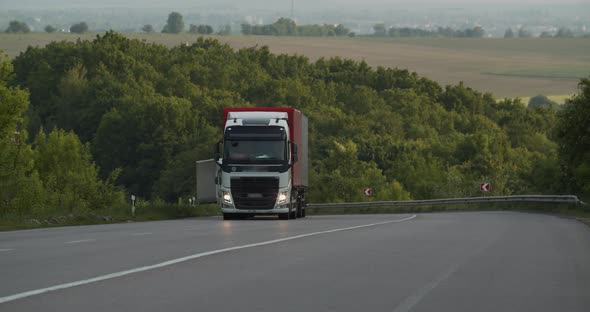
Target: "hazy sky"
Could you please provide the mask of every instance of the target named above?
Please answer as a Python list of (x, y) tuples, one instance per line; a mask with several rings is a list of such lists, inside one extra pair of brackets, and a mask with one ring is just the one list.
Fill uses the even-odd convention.
[[(243, 8), (250, 6), (254, 8), (275, 7), (286, 6), (290, 7), (291, 0), (251, 0), (247, 1), (241, 0), (126, 0), (104, 0), (100, 1), (94, 0), (54, 0), (50, 1), (46, 0), (0, 0), (0, 5), (4, 8), (14, 8), (27, 7), (31, 8), (40, 7), (111, 7), (115, 6), (144, 8), (147, 7), (189, 7), (228, 4)], [(520, 0), (516, 1), (512, 0), (361, 0), (295, 0), (295, 6), (304, 9), (311, 9), (319, 7), (323, 8), (332, 6), (338, 9), (349, 7), (356, 7), (363, 6), (368, 7), (378, 5), (395, 5), (414, 6), (418, 5), (437, 6), (465, 6), (483, 4), (524, 5), (547, 4), (557, 4), (590, 3), (590, 0)]]

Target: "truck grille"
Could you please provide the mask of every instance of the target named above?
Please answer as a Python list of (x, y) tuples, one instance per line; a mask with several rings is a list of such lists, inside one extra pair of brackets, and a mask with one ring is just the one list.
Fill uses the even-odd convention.
[(279, 179), (270, 177), (243, 177), (239, 178), (231, 178), (231, 190), (236, 209), (272, 209), (275, 205), (279, 184)]

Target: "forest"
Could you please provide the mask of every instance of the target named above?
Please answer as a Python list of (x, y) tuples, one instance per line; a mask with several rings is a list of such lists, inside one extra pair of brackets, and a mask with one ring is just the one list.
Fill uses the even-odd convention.
[(263, 25), (253, 25), (245, 23), (241, 24), (241, 33), (244, 35), (260, 35), (283, 36), (353, 36), (355, 34), (341, 24), (334, 25), (332, 24), (325, 24), (321, 25), (317, 24), (307, 25), (297, 25), (295, 21), (291, 19), (280, 17), (278, 20), (271, 24)]
[[(262, 106), (299, 108), (310, 119), (310, 202), (340, 202), (480, 196), (479, 183), (488, 181), (492, 186), (490, 195), (532, 194), (575, 194), (587, 199), (590, 194), (590, 79), (581, 79), (577, 93), (559, 110), (554, 105), (527, 108), (519, 99), (498, 100), (490, 93), (483, 94), (460, 83), (444, 86), (406, 70), (395, 68), (372, 68), (365, 63), (339, 58), (322, 59), (312, 62), (304, 56), (271, 54), (266, 46), (235, 50), (213, 39), (200, 38), (193, 43), (170, 48), (158, 44), (129, 39), (115, 32), (108, 32), (90, 41), (54, 42), (44, 47), (30, 47), (14, 59), (0, 57), (0, 216), (33, 215), (40, 212), (77, 213), (124, 206), (130, 193), (145, 199), (176, 203), (179, 199), (194, 196), (194, 169), (196, 160), (211, 158), (215, 142), (222, 137), (221, 112), (224, 107)], [(368, 200), (362, 193), (363, 187), (372, 187), (375, 195)]]

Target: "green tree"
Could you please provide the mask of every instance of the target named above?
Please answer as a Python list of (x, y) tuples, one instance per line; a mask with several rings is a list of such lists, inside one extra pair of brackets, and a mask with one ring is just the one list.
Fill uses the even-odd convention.
[(87, 32), (89, 28), (86, 22), (81, 22), (79, 23), (73, 24), (70, 28), (70, 32), (75, 33), (81, 34)]
[(547, 96), (541, 95), (537, 95), (535, 96), (530, 98), (528, 105), (529, 108), (542, 107), (549, 107), (558, 104), (553, 101), (550, 100)]
[(76, 135), (71, 132), (67, 133), (62, 130), (55, 129), (47, 135), (41, 130), (35, 140), (35, 168), (39, 174), (47, 193), (49, 205), (70, 212), (82, 212), (89, 209), (102, 209), (107, 207), (96, 206), (100, 202), (104, 202), (101, 182), (98, 178), (98, 171), (91, 157), (89, 146), (81, 143)]
[(567, 100), (563, 109), (558, 113), (559, 121), (557, 129), (557, 135), (560, 145), (560, 157), (565, 170), (566, 184), (570, 191), (578, 192), (585, 196), (590, 196), (590, 78), (583, 78), (578, 85), (579, 91), (572, 99)]
[(514, 38), (515, 36), (513, 31), (512, 28), (509, 28), (505, 31), (504, 38)]
[(251, 25), (247, 23), (242, 23), (241, 26), (241, 33), (245, 35), (248, 35), (252, 34), (252, 25)]
[(121, 103), (103, 116), (93, 143), (93, 148), (98, 164), (107, 173), (119, 168), (123, 169), (119, 180), (125, 184), (130, 192), (146, 197), (150, 196), (161, 171), (179, 151), (188, 147), (190, 135), (195, 131), (195, 113), (191, 111), (191, 104), (187, 100), (178, 98), (146, 93), (145, 95), (128, 96), (121, 99)]
[(20, 21), (14, 20), (10, 21), (9, 25), (5, 32), (10, 33), (29, 33), (31, 30), (29, 26), (25, 23)]
[(349, 29), (348, 29), (341, 24), (338, 24), (335, 28), (335, 34), (338, 36), (344, 36), (348, 35), (349, 31)]
[(386, 36), (387, 32), (386, 28), (384, 23), (378, 23), (373, 26), (374, 34), (374, 36), (380, 36), (378, 37), (385, 36)]
[(472, 36), (470, 37), (477, 38), (483, 38), (485, 35), (485, 31), (481, 26), (477, 26), (472, 29)]
[(27, 142), (27, 135), (24, 115), (29, 105), (28, 100), (28, 92), (16, 87), (11, 87), (13, 76), (13, 69), (8, 57), (0, 54), (0, 217), (21, 216), (43, 208), (44, 192), (37, 174), (33, 167), (33, 153)]
[(155, 31), (152, 25), (151, 24), (147, 24), (142, 27), (142, 31), (146, 33), (153, 33)]
[(162, 33), (171, 33), (176, 34), (181, 33), (184, 29), (184, 24), (183, 17), (180, 13), (176, 12), (171, 12), (168, 17), (167, 22), (163, 29), (162, 28)]
[[(361, 192), (364, 187), (375, 188), (376, 199), (424, 198), (479, 195), (477, 185), (482, 181), (493, 182), (493, 194), (542, 193), (564, 190), (559, 178), (558, 145), (553, 141), (557, 110), (552, 108), (527, 108), (517, 99), (496, 100), (491, 94), (482, 93), (460, 84), (444, 87), (409, 70), (390, 68), (372, 68), (365, 62), (338, 58), (322, 59), (312, 62), (304, 56), (273, 55), (267, 47), (254, 47), (236, 50), (211, 38), (199, 38), (191, 44), (168, 48), (162, 45), (129, 39), (111, 31), (90, 41), (56, 42), (43, 47), (30, 48), (14, 59), (15, 78), (6, 81), (30, 90), (31, 109), (28, 114), (30, 129), (53, 129), (57, 126), (76, 133), (82, 142), (91, 142), (93, 156), (104, 179), (121, 168), (118, 182), (136, 195), (174, 200), (178, 197), (190, 195), (194, 160), (211, 157), (211, 146), (221, 137), (222, 107), (267, 106), (287, 106), (300, 108), (309, 118), (313, 201), (368, 200)], [(445, 28), (434, 31), (399, 28), (400, 36), (468, 36), (468, 30), (460, 31)], [(336, 33), (336, 25), (295, 25), (295, 35), (326, 36)], [(289, 33), (289, 19), (278, 24), (252, 26), (251, 34), (284, 35)], [(34, 176), (34, 168), (23, 176)]]
[(213, 32), (213, 28), (209, 25), (197, 25), (199, 26), (191, 25), (196, 27), (192, 28), (194, 32), (200, 34), (212, 34)]
[(555, 35), (556, 38), (573, 38), (574, 36), (574, 34), (572, 30), (566, 27), (560, 27)]
[(47, 25), (44, 29), (45, 32), (49, 33), (53, 33), (57, 31), (57, 28), (51, 25)]
[[(328, 157), (320, 164), (315, 161), (314, 171), (312, 175), (312, 182), (314, 186), (310, 195), (311, 199), (316, 201), (339, 202), (347, 202), (375, 200), (405, 200), (410, 198), (410, 194), (404, 190), (400, 183), (396, 181), (388, 183), (386, 178), (373, 162), (358, 161), (358, 146), (351, 141), (341, 143), (334, 141)], [(368, 199), (363, 193), (363, 189), (368, 187), (374, 190), (374, 197)]]

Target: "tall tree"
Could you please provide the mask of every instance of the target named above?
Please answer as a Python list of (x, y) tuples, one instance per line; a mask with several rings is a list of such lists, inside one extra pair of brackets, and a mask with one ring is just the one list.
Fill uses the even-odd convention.
[(47, 25), (44, 29), (47, 33), (53, 33), (57, 31), (57, 28), (51, 25)]
[(168, 17), (168, 18), (167, 22), (162, 31), (162, 33), (172, 33), (176, 34), (181, 33), (184, 29), (184, 24), (183, 17), (180, 13), (176, 12), (171, 12)]
[[(47, 193), (48, 204), (68, 212), (79, 212), (89, 209), (106, 209), (114, 198), (104, 198), (105, 185), (98, 178), (98, 171), (90, 153), (89, 145), (82, 144), (77, 136), (72, 132), (66, 132), (55, 128), (51, 133), (46, 134), (41, 130), (35, 140), (35, 168), (39, 174)], [(114, 199), (120, 203), (120, 193)], [(98, 203), (109, 203), (104, 207)]]
[(27, 134), (24, 115), (29, 105), (28, 92), (16, 87), (12, 87), (13, 81), (13, 66), (7, 57), (0, 54), (0, 217), (6, 217), (25, 214), (43, 207), (44, 193), (39, 179), (33, 167), (33, 152), (27, 142)]
[(514, 33), (512, 29), (513, 28), (509, 28), (505, 31), (504, 38), (514, 38)]
[(152, 25), (151, 24), (147, 24), (142, 27), (142, 31), (146, 33), (153, 33), (155, 31)]
[(20, 21), (14, 20), (10, 21), (9, 25), (5, 32), (10, 33), (29, 33), (31, 30), (29, 26), (25, 23)]
[(75, 33), (79, 33), (79, 34), (87, 32), (89, 28), (86, 22), (82, 22), (74, 24), (70, 27), (70, 32)]
[(560, 152), (566, 175), (568, 179), (567, 183), (570, 189), (575, 192), (580, 192), (586, 196), (590, 196), (590, 78), (583, 78), (578, 86), (580, 92), (571, 99), (566, 101), (564, 108), (559, 114), (559, 122), (557, 134), (560, 142)]
[(374, 34), (376, 36), (386, 36), (387, 32), (386, 28), (384, 23), (378, 23), (373, 26)]
[(566, 27), (560, 27), (555, 35), (556, 38), (573, 38), (574, 36), (574, 34), (572, 30)]

